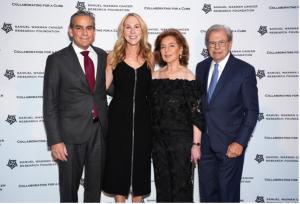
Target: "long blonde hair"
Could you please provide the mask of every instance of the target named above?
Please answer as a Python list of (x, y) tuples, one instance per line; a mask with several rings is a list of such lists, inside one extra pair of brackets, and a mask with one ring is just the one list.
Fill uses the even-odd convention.
[(128, 13), (128, 14), (124, 16), (120, 23), (118, 27), (118, 38), (114, 46), (112, 54), (112, 61), (111, 61), (113, 69), (114, 69), (117, 64), (124, 60), (125, 56), (125, 52), (127, 44), (126, 40), (124, 36), (124, 24), (127, 18), (131, 16), (136, 17), (139, 22), (141, 27), (142, 33), (142, 37), (139, 44), (140, 48), (139, 53), (147, 62), (149, 68), (150, 66), (152, 55), (150, 42), (149, 44), (148, 39), (148, 29), (146, 24), (144, 21), (138, 14), (134, 13)]

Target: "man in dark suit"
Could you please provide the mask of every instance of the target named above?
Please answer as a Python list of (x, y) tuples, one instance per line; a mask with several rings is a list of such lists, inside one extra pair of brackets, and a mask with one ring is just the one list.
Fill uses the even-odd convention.
[(95, 36), (95, 18), (92, 13), (85, 11), (79, 11), (71, 16), (68, 33), (73, 40), (69, 46), (49, 56), (48, 56), (45, 69), (43, 98), (44, 118), (45, 127), (49, 146), (50, 146), (53, 158), (57, 161), (59, 169), (59, 176), (60, 198), (61, 202), (78, 202), (78, 198), (77, 194), (83, 170), (85, 168), (84, 190), (84, 202), (100, 202), (102, 177), (104, 158), (104, 137), (107, 127), (107, 105), (105, 85), (106, 52), (99, 48), (92, 46)]
[(206, 122), (206, 130), (202, 132), (201, 158), (199, 162), (199, 172), (200, 198), (201, 202), (240, 202), (240, 185), (243, 167), (245, 151), (249, 140), (256, 124), (259, 110), (258, 103), (258, 92), (256, 82), (255, 70), (253, 66), (241, 60), (234, 57), (230, 52), (232, 44), (232, 33), (231, 29), (223, 25), (213, 25), (207, 31), (205, 41), (210, 57), (199, 63), (196, 69), (196, 77), (203, 82), (207, 91), (203, 96), (203, 110)]

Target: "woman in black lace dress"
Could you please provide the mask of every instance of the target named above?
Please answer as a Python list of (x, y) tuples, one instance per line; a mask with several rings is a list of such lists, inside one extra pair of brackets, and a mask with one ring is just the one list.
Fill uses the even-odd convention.
[(195, 80), (193, 73), (187, 68), (189, 53), (187, 42), (181, 33), (175, 29), (170, 29), (161, 33), (157, 38), (155, 44), (155, 54), (161, 68), (157, 71), (153, 72), (152, 77), (153, 78), (150, 96), (151, 113), (153, 137), (153, 146), (152, 155), (154, 168), (157, 202), (193, 202), (193, 164), (196, 164), (200, 157), (200, 151), (201, 131), (203, 128), (203, 117), (200, 106), (201, 104), (200, 97), (203, 91), (200, 82)]
[(134, 13), (128, 13), (122, 20), (118, 28), (118, 39), (115, 44), (113, 51), (108, 55), (106, 71), (106, 83), (107, 89), (113, 82), (114, 88), (113, 98), (109, 105), (107, 147), (106, 161), (103, 191), (114, 195), (116, 202), (125, 202), (128, 195), (132, 193), (132, 202), (142, 202), (144, 196), (150, 194), (151, 178), (151, 150), (150, 115), (148, 96), (151, 83), (151, 69), (153, 62), (153, 57), (148, 39), (147, 27), (145, 23), (139, 15)]

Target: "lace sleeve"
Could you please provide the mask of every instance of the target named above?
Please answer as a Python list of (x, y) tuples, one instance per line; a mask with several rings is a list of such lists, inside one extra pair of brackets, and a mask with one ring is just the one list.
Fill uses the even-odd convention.
[(201, 82), (202, 81), (196, 80), (192, 81), (189, 81), (184, 88), (185, 92), (185, 96), (186, 100), (188, 106), (191, 111), (191, 118), (193, 125), (197, 126), (201, 131), (203, 131), (205, 123), (204, 117), (202, 109), (202, 102), (201, 97), (203, 93), (203, 86)]

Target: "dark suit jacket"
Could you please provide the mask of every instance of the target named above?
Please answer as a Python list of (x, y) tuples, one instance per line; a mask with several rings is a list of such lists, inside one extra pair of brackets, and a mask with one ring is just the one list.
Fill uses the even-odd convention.
[(86, 142), (91, 135), (92, 125), (92, 107), (95, 102), (96, 107), (99, 114), (99, 118), (103, 133), (106, 134), (107, 124), (107, 104), (105, 82), (106, 52), (99, 48), (93, 47), (98, 56), (98, 63), (95, 86), (93, 93), (91, 93), (87, 81), (76, 54), (71, 44), (69, 46), (53, 54), (48, 56), (46, 64), (44, 79), (43, 104), (44, 118), (44, 122), (49, 146), (58, 143), (63, 142), (71, 144), (78, 144)]
[[(202, 145), (209, 144), (215, 152), (226, 153), (229, 143), (236, 142), (246, 147), (252, 133), (256, 124), (259, 111), (258, 102), (258, 92), (256, 84), (256, 76), (254, 67), (230, 54), (228, 61), (219, 79), (209, 104), (207, 101), (207, 90), (203, 96), (203, 110), (206, 122), (206, 129), (203, 134), (202, 139)], [(211, 65), (212, 58), (208, 58), (197, 64), (196, 72), (196, 78), (204, 82), (205, 91), (207, 89), (207, 83), (210, 65)]]

